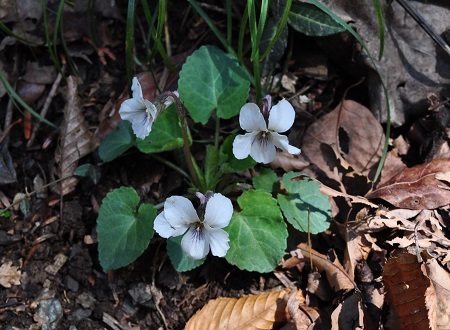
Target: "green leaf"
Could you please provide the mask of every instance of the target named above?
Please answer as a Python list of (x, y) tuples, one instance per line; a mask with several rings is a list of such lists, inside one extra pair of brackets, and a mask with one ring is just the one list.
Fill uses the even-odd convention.
[(75, 169), (73, 173), (73, 175), (79, 176), (82, 177), (89, 177), (95, 185), (96, 184), (97, 184), (101, 176), (101, 173), (98, 167), (91, 164), (83, 164)]
[(149, 154), (152, 153), (157, 153), (165, 151), (177, 149), (183, 147), (183, 140), (182, 133), (177, 111), (175, 105), (172, 105), (162, 112), (157, 118), (152, 127), (151, 133), (144, 139), (136, 139), (136, 146), (141, 152)]
[(11, 214), (10, 210), (8, 209), (0, 209), (0, 217), (7, 218), (9, 218)]
[(291, 10), (288, 21), (291, 26), (296, 30), (309, 36), (326, 36), (345, 31), (345, 29), (328, 15), (314, 5), (307, 3), (292, 3)]
[(235, 212), (228, 227), (225, 230), (229, 233), (230, 241), (230, 248), (227, 253), (226, 258), (228, 262), (235, 265), (241, 269), (250, 271), (269, 272), (275, 268), (283, 256), (287, 245), (286, 241), (288, 234), (286, 224), (283, 220), (282, 216), (276, 201), (269, 193), (258, 190), (244, 192), (238, 199), (238, 203), (242, 210), (240, 213)]
[(290, 172), (284, 175), (282, 180), (285, 187), (289, 194), (286, 196), (279, 193), (277, 197), (279, 204), (287, 221), (291, 224), (298, 230), (302, 232), (308, 232), (308, 212), (309, 214), (309, 230), (311, 234), (317, 234), (322, 232), (329, 228), (331, 219), (331, 207), (327, 196), (323, 195), (320, 191), (320, 183), (311, 180), (306, 176), (300, 173)]
[(121, 121), (118, 123), (118, 127), (115, 131), (111, 131), (103, 140), (99, 148), (99, 155), (102, 160), (106, 162), (111, 161), (122, 154), (135, 144), (135, 139), (136, 139), (131, 127), (131, 123), (128, 121)]
[(204, 169), (205, 191), (209, 190), (214, 191), (216, 186), (222, 177), (222, 173), (220, 169), (221, 164), (226, 160), (226, 156), (213, 146), (208, 144), (206, 150), (206, 155), (204, 163)]
[(236, 59), (213, 46), (202, 46), (188, 58), (182, 68), (179, 81), (178, 90), (181, 99), (195, 122), (200, 122), (206, 124), (214, 109), (218, 110), (216, 115), (220, 118), (228, 119), (238, 114), (241, 108), (247, 100), (249, 93), (249, 82), (246, 78), (245, 72), (239, 65)]
[(183, 251), (181, 246), (181, 242), (183, 235), (175, 237), (170, 237), (167, 241), (167, 252), (170, 259), (173, 265), (177, 271), (181, 272), (185, 272), (193, 269), (201, 265), (206, 261), (206, 257), (202, 259), (198, 260), (188, 257), (184, 251)]
[(283, 56), (287, 45), (288, 29), (287, 25), (282, 29), (280, 34), (277, 40), (273, 44), (273, 41), (277, 34), (278, 30), (277, 22), (272, 18), (267, 21), (259, 46), (259, 50), (262, 55), (266, 52), (268, 47), (272, 47), (267, 55), (263, 60), (261, 64), (262, 74), (263, 77), (268, 75), (270, 72), (281, 59)]
[(277, 174), (272, 170), (268, 168), (263, 168), (258, 176), (254, 177), (253, 180), (253, 187), (258, 190), (262, 190), (271, 193), (271, 194), (279, 190), (279, 183)]
[(99, 258), (101, 265), (105, 270), (116, 269), (127, 265), (135, 261), (143, 252), (147, 247), (154, 233), (153, 228), (153, 223), (156, 216), (156, 210), (152, 204), (142, 204), (136, 212), (136, 209), (140, 199), (137, 193), (133, 188), (122, 187), (107, 194), (102, 203), (97, 220), (97, 226)]
[(220, 149), (222, 153), (226, 155), (227, 158), (222, 166), (222, 172), (227, 173), (233, 173), (245, 170), (258, 164), (249, 156), (242, 160), (236, 159), (232, 151), (232, 145), (236, 135), (234, 135), (227, 138), (222, 145)]

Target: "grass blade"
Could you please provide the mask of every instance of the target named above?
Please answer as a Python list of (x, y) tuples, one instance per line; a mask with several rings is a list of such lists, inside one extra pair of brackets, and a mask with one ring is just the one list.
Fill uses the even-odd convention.
[(128, 5), (127, 16), (126, 29), (125, 52), (127, 79), (129, 88), (130, 90), (132, 85), (133, 71), (133, 50), (134, 42), (133, 44), (134, 30), (134, 26), (135, 4), (135, 0), (129, 0)]
[[(228, 52), (236, 58), (238, 59), (237, 53), (220, 32), (209, 17), (198, 4), (195, 0), (188, 0), (188, 1), (191, 5), (204, 20)], [(240, 62), (250, 82), (255, 86), (255, 79), (244, 64)]]
[(46, 40), (47, 47), (48, 49), (53, 62), (59, 73), (60, 71), (61, 73), (61, 65), (60, 65), (56, 50), (56, 45), (54, 48), (50, 36), (49, 24), (47, 14), (47, 0), (43, 0), (45, 1), (42, 1), (43, 7), (43, 12), (44, 28)]
[(0, 29), (2, 30), (8, 35), (20, 41), (29, 46), (37, 46), (38, 44), (27, 40), (19, 36), (13, 32), (1, 21), (0, 22)]
[(379, 36), (380, 40), (379, 53), (378, 60), (380, 61), (382, 58), (384, 50), (384, 42), (385, 38), (384, 31), (384, 23), (383, 14), (380, 2), (379, 0), (373, 0), (374, 6), (376, 11), (379, 27)]
[(39, 120), (54, 128), (58, 129), (58, 127), (54, 124), (48, 120), (43, 117), (33, 109), (24, 102), (9, 83), (7, 79), (5, 74), (1, 68), (0, 70), (0, 80), (3, 84), (4, 85), (7, 92), (12, 99), (17, 103), (22, 106), (25, 110), (29, 112), (35, 117)]
[(270, 52), (279, 38), (283, 30), (287, 24), (289, 12), (292, 4), (292, 0), (287, 0), (286, 3), (283, 13), (274, 38), (273, 38), (265, 52), (260, 57), (260, 61), (262, 61)]

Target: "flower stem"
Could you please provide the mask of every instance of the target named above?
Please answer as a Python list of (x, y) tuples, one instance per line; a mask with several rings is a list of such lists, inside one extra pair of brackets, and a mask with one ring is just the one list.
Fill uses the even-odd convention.
[(169, 161), (168, 161), (161, 157), (155, 154), (153, 154), (149, 155), (163, 164), (175, 170), (176, 171), (188, 180), (191, 179), (189, 175), (182, 169), (176, 165)]
[(176, 103), (178, 114), (181, 124), (183, 140), (184, 142), (183, 147), (186, 163), (193, 183), (196, 187), (200, 188), (200, 182), (197, 173), (195, 169), (193, 157), (191, 153), (189, 142), (189, 138), (188, 127), (186, 112), (185, 108), (176, 94), (167, 90), (166, 92), (162, 93), (160, 97), (163, 99), (168, 97), (172, 97)]

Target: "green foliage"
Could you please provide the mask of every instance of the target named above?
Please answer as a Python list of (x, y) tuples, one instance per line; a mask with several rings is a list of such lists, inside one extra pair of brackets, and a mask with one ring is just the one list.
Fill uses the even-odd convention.
[(276, 63), (280, 61), (284, 54), (285, 50), (287, 46), (288, 28), (286, 23), (283, 28), (279, 32), (279, 26), (277, 26), (277, 22), (273, 18), (269, 18), (266, 23), (266, 25), (259, 46), (260, 53), (269, 54), (262, 60), (261, 66), (262, 76), (267, 76), (270, 70), (274, 68)]
[(130, 148), (135, 145), (136, 138), (133, 132), (130, 121), (120, 121), (116, 130), (109, 132), (107, 136), (102, 141), (98, 151), (100, 157), (103, 161), (107, 162), (111, 161), (122, 154)]
[(204, 192), (209, 191), (207, 190), (215, 191), (215, 189), (222, 177), (222, 172), (220, 169), (222, 163), (226, 160), (226, 156), (213, 146), (211, 145), (207, 145), (206, 150), (206, 155), (204, 164), (203, 189)]
[(99, 259), (102, 267), (107, 270), (120, 268), (134, 262), (143, 252), (147, 247), (154, 233), (153, 228), (153, 223), (156, 216), (156, 210), (153, 205), (147, 204), (143, 204), (137, 209), (138, 204), (140, 199), (135, 190), (132, 188), (121, 187), (106, 195), (99, 210), (99, 215), (97, 219), (97, 224)]
[(228, 119), (238, 114), (240, 109), (247, 100), (249, 92), (249, 82), (246, 78), (245, 73), (238, 63), (237, 60), (214, 46), (202, 46), (188, 58), (182, 68), (180, 75), (178, 91), (181, 99), (195, 122), (199, 122), (206, 124), (212, 113), (216, 108), (216, 115), (220, 118)]
[[(323, 195), (320, 191), (320, 184), (311, 180), (306, 176), (300, 173), (290, 172), (283, 175), (283, 184), (289, 195), (286, 196), (279, 194), (277, 198), (282, 211), (287, 221), (293, 225), (297, 230), (308, 233), (308, 229), (311, 234), (317, 234), (324, 231), (329, 228), (331, 217), (331, 207), (327, 196)], [(309, 228), (308, 225), (308, 218), (309, 220)]]
[(183, 140), (180, 122), (179, 121), (175, 105), (172, 105), (162, 112), (154, 123), (151, 132), (144, 140), (140, 139), (136, 139), (136, 146), (141, 152), (149, 154), (152, 153), (157, 153), (165, 151), (177, 149), (183, 147)]
[(286, 240), (288, 235), (287, 228), (275, 199), (273, 199), (269, 193), (257, 190), (244, 192), (238, 199), (238, 203), (242, 210), (241, 212), (235, 212), (228, 227), (224, 229), (229, 233), (230, 239), (230, 248), (226, 256), (227, 261), (243, 270), (256, 271), (263, 273), (272, 271), (277, 265), (284, 254), (286, 247)]
[(6, 219), (10, 217), (11, 213), (12, 212), (8, 209), (0, 209), (0, 217), (5, 218), (6, 218)]
[(131, 90), (132, 83), (133, 73), (132, 74), (133, 62), (134, 34), (134, 28), (135, 6), (135, 0), (128, 0), (127, 19), (126, 26), (125, 49), (125, 60), (127, 76), (128, 85)]
[(289, 24), (296, 30), (310, 36), (326, 36), (345, 31), (345, 29), (328, 15), (314, 5), (307, 3), (294, 3), (291, 8), (291, 11), (289, 15)]
[(87, 177), (91, 179), (94, 184), (97, 184), (101, 176), (101, 174), (99, 168), (91, 164), (83, 164), (75, 169), (73, 173), (73, 175), (79, 176), (82, 177)]
[(188, 271), (193, 269), (203, 264), (206, 258), (198, 260), (190, 258), (186, 254), (182, 249), (181, 245), (181, 241), (183, 236), (178, 236), (176, 237), (172, 237), (167, 240), (167, 252), (170, 259), (173, 265), (177, 271), (182, 272)]
[(253, 178), (253, 185), (255, 189), (262, 190), (271, 193), (277, 192), (279, 189), (279, 183), (277, 174), (272, 170), (268, 168), (263, 168), (261, 171), (260, 175), (257, 176)]
[(244, 159), (240, 160), (235, 158), (232, 151), (232, 146), (234, 139), (237, 135), (233, 135), (226, 138), (220, 149), (223, 154), (227, 157), (222, 165), (221, 170), (224, 173), (233, 173), (245, 170), (254, 166), (257, 164), (250, 156)]

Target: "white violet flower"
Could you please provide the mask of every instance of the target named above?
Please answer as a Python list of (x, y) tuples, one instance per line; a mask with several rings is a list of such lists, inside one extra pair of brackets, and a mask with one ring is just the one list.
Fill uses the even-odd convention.
[(178, 196), (173, 196), (167, 199), (164, 204), (164, 210), (156, 218), (154, 224), (155, 231), (161, 236), (166, 238), (179, 236), (185, 234), (181, 242), (182, 249), (188, 256), (194, 259), (202, 259), (208, 254), (210, 249), (213, 255), (220, 257), (224, 257), (229, 249), (229, 237), (227, 232), (222, 229), (228, 225), (231, 219), (233, 211), (231, 200), (219, 193), (213, 194), (209, 192), (204, 196), (198, 192), (197, 196), (201, 199), (201, 203), (198, 214), (191, 201), (184, 197)]
[[(267, 111), (262, 112), (256, 103), (247, 103), (241, 109), (239, 119), (240, 125), (247, 133), (243, 135), (237, 135), (233, 143), (233, 154), (238, 159), (244, 159), (250, 155), (255, 161), (266, 164), (271, 162), (275, 159), (276, 153), (276, 147), (291, 154), (299, 154), (301, 150), (289, 144), (287, 137), (278, 133), (283, 133), (290, 129), (294, 122), (295, 116), (295, 111), (291, 104), (283, 98), (280, 102)], [(270, 103), (270, 95), (263, 99), (268, 110)], [(262, 104), (264, 108), (264, 102)]]
[[(137, 137), (143, 139), (149, 135), (151, 131), (153, 123), (160, 112), (169, 106), (174, 102), (173, 97), (167, 97), (162, 104), (157, 103), (153, 103), (143, 98), (143, 94), (142, 89), (137, 77), (134, 77), (132, 81), (132, 98), (124, 101), (121, 105), (119, 112), (122, 120), (127, 120), (131, 122), (133, 131)], [(178, 96), (177, 92), (173, 93)]]

